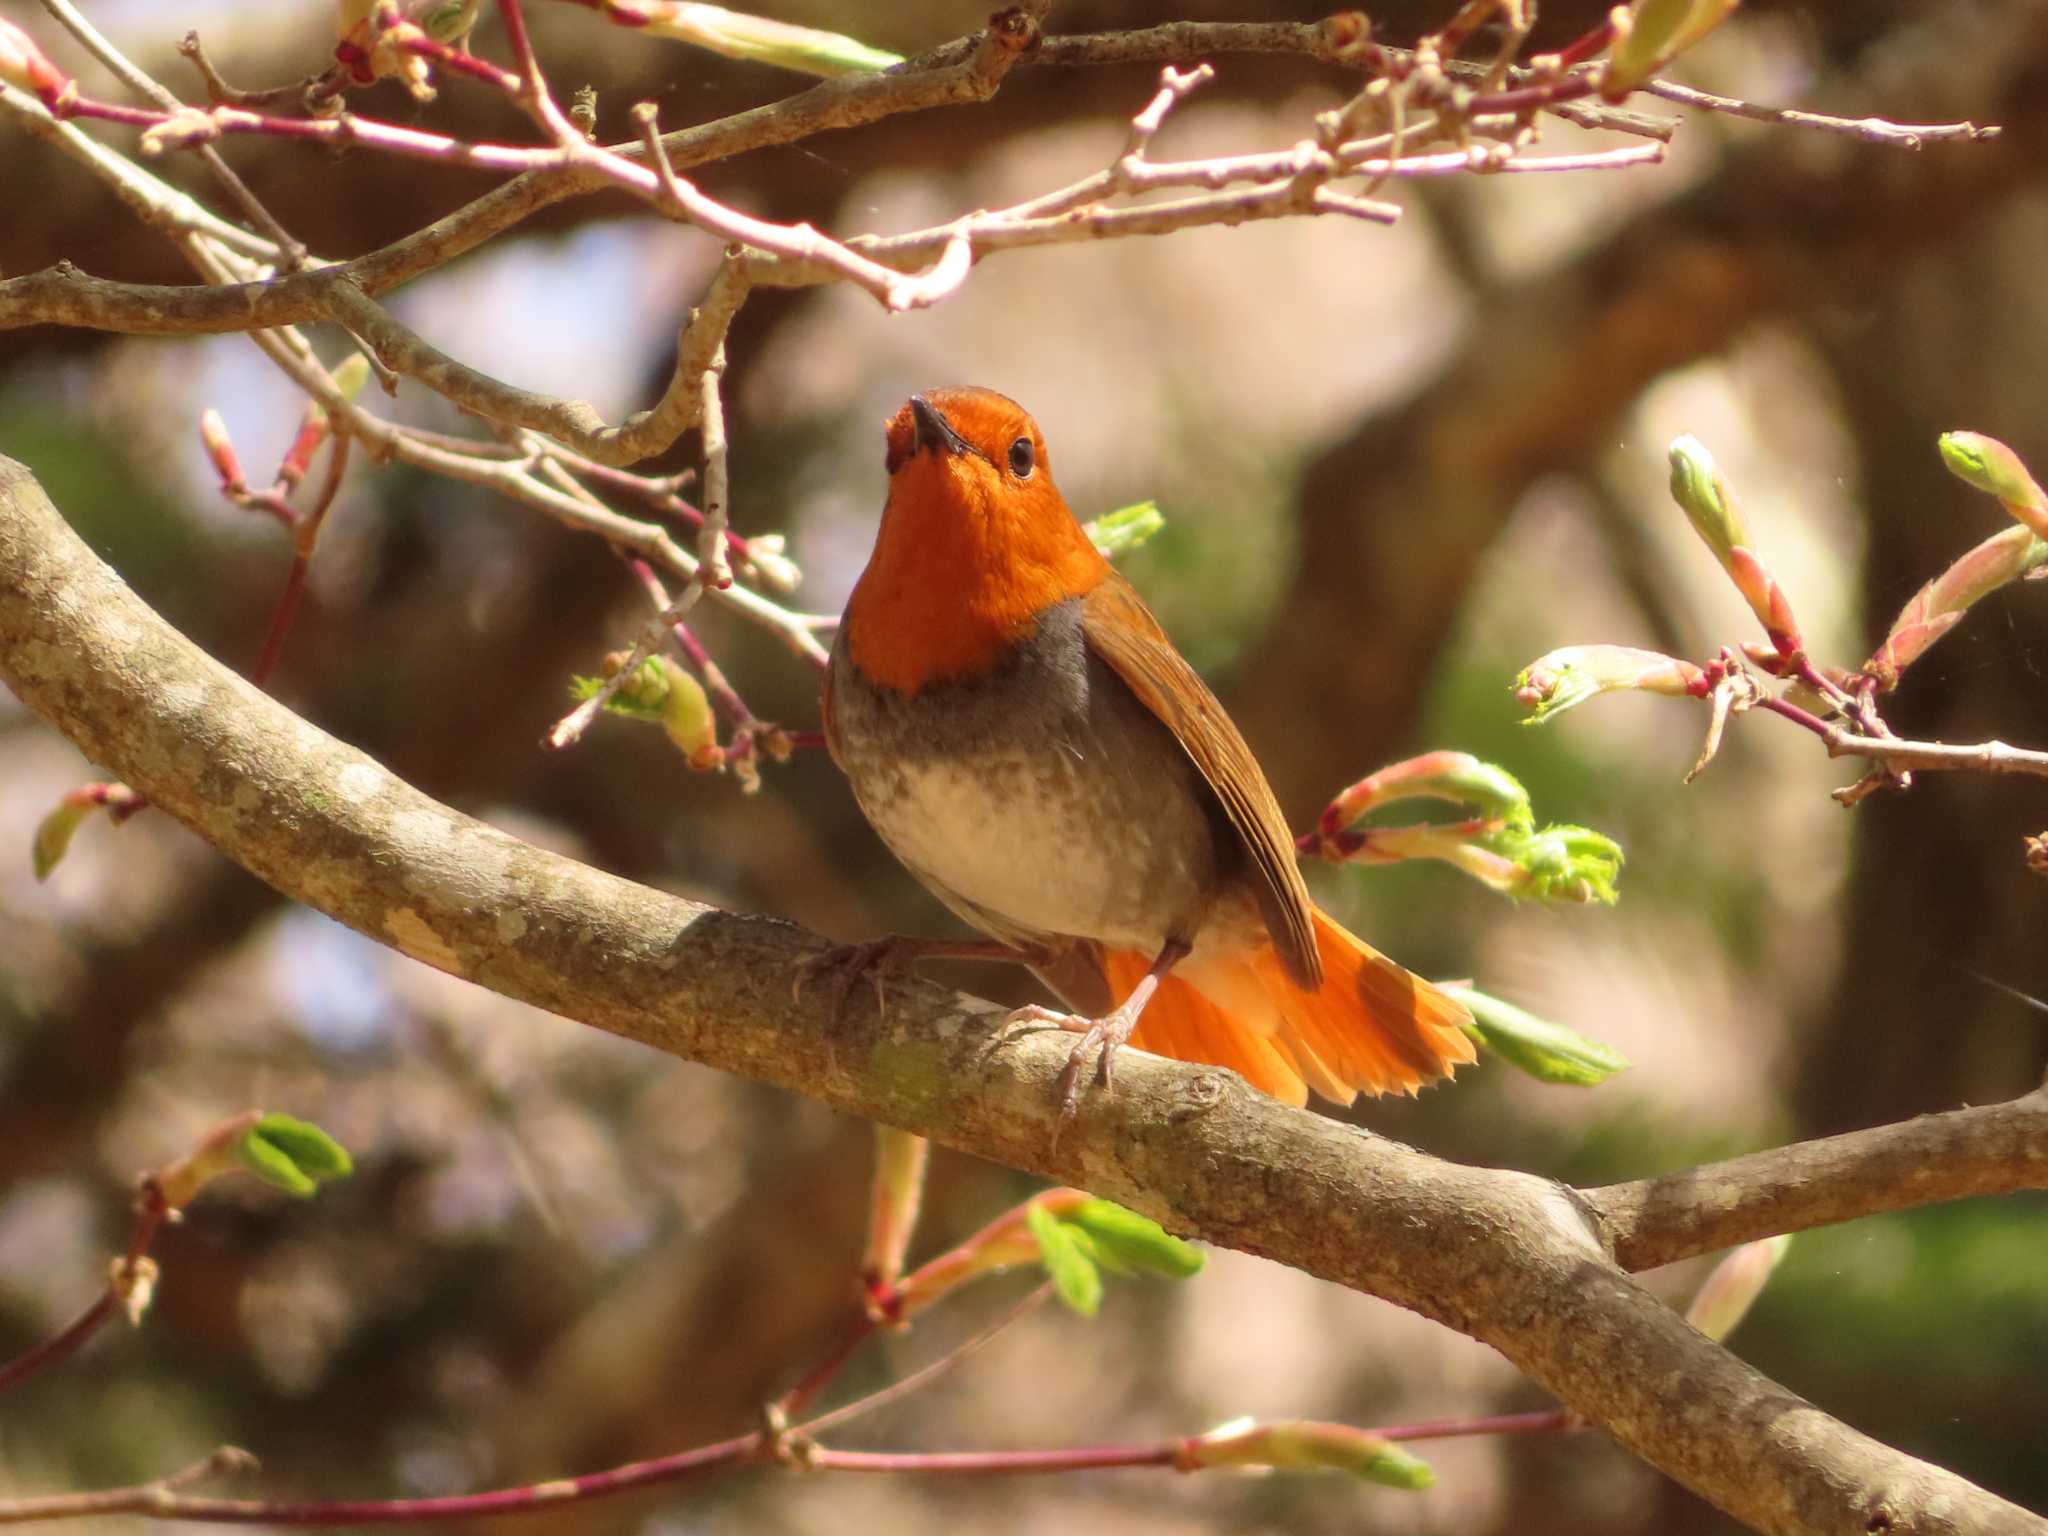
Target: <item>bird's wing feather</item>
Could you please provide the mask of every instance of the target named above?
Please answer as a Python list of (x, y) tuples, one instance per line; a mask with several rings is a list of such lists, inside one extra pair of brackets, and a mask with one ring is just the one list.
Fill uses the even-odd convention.
[(1295, 844), (1274, 795), (1243, 738), (1207, 686), (1176, 649), (1129, 582), (1112, 569), (1083, 599), (1081, 625), (1089, 646), (1173, 734), (1215, 794), (1259, 876), (1257, 892), (1263, 917), (1290, 977), (1309, 991), (1321, 985), (1321, 967), (1312, 921), (1313, 907), (1295, 859)]

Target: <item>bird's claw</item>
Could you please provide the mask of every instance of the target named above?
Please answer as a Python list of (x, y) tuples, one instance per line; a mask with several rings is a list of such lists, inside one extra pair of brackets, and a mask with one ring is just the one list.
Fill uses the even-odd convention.
[(1121, 1007), (1096, 1020), (1035, 1004), (1012, 1010), (992, 1037), (988, 1050), (993, 1051), (1024, 1033), (1049, 1028), (1080, 1034), (1058, 1079), (1059, 1108), (1051, 1144), (1055, 1150), (1065, 1129), (1077, 1118), (1081, 1100), (1083, 1075), (1090, 1050), (1096, 1051), (1096, 1083), (1106, 1093), (1113, 1092), (1113, 1063), (1116, 1050), (1127, 1040), (1136, 1022), (1135, 1016), (1126, 1017)]
[(798, 1001), (809, 982), (820, 973), (831, 973), (830, 991), (831, 1019), (836, 1024), (842, 1016), (849, 991), (862, 976), (866, 976), (873, 987), (878, 1017), (886, 1015), (887, 989), (891, 979), (908, 971), (909, 959), (895, 939), (884, 939), (834, 947), (799, 963), (792, 981), (791, 1001)]
[(1116, 1052), (1130, 1032), (1130, 1028), (1113, 1014), (1101, 1020), (1085, 1021), (1081, 1040), (1073, 1047), (1059, 1080), (1061, 1103), (1059, 1123), (1062, 1128), (1077, 1118), (1087, 1057), (1092, 1048), (1095, 1052), (1095, 1077), (1097, 1085), (1105, 1095), (1114, 1092), (1114, 1060)]
[(1065, 1012), (1035, 1004), (1029, 1004), (1012, 1010), (990, 1037), (983, 1055), (989, 1055), (1023, 1035), (1049, 1029), (1080, 1031), (1089, 1027), (1089, 1021)]

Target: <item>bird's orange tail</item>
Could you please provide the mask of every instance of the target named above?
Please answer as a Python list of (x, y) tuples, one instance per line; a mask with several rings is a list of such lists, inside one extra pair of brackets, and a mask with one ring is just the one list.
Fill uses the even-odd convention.
[[(1131, 1043), (1160, 1055), (1231, 1068), (1269, 1095), (1299, 1106), (1311, 1088), (1322, 1097), (1347, 1105), (1360, 1093), (1413, 1092), (1477, 1058), (1463, 1027), (1471, 1020), (1463, 1004), (1372, 949), (1318, 909), (1312, 915), (1324, 980), (1313, 994), (1295, 985), (1270, 945), (1240, 956), (1191, 958), (1164, 979), (1141, 1015)], [(1150, 959), (1137, 953), (1106, 951), (1102, 960), (1114, 997), (1125, 998), (1149, 969)]]

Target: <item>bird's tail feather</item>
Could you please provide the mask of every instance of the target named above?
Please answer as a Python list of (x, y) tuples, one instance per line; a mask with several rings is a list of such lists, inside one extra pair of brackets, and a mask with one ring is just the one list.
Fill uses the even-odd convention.
[[(1456, 999), (1386, 958), (1317, 909), (1313, 922), (1325, 980), (1313, 994), (1295, 985), (1271, 947), (1231, 957), (1195, 956), (1164, 978), (1142, 1014), (1131, 1043), (1160, 1055), (1231, 1068), (1271, 1096), (1301, 1106), (1309, 1091), (1345, 1105), (1359, 1094), (1412, 1093), (1477, 1057), (1464, 1028), (1470, 1016)], [(1150, 958), (1134, 952), (1105, 951), (1101, 960), (1114, 997), (1124, 998), (1149, 969)]]

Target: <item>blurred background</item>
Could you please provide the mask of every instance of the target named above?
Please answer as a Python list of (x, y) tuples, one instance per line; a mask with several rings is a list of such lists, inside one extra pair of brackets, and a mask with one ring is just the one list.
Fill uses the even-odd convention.
[[(1938, 465), (1940, 430), (1985, 430), (2048, 468), (2048, 13), (2026, 0), (1754, 4), (1678, 71), (1689, 84), (1852, 115), (2003, 123), (1998, 142), (1907, 151), (1692, 115), (1659, 169), (1416, 185), (1398, 229), (1302, 221), (999, 256), (938, 309), (893, 319), (847, 290), (756, 296), (730, 345), (735, 526), (788, 532), (809, 608), (836, 611), (866, 555), (882, 493), (880, 421), (915, 388), (973, 382), (1012, 393), (1040, 418), (1062, 486), (1083, 516), (1152, 496), (1169, 525), (1125, 567), (1236, 714), (1298, 827), (1342, 784), (1411, 751), (1454, 746), (1500, 761), (1533, 789), (1538, 814), (1610, 832), (1630, 855), (1616, 910), (1519, 910), (1441, 868), (1311, 873), (1323, 901), (1416, 969), (1479, 984), (1617, 1046), (1635, 1066), (1597, 1091), (1545, 1088), (1491, 1064), (1416, 1102), (1360, 1105), (1359, 1122), (1445, 1155), (1594, 1183), (2025, 1091), (2043, 1072), (2048, 886), (2022, 868), (2019, 838), (2048, 824), (2038, 782), (1936, 776), (1845, 813), (1826, 793), (1855, 775), (1777, 720), (1743, 719), (1706, 775), (1684, 788), (1704, 716), (1681, 702), (1623, 695), (1525, 731), (1507, 685), (1536, 654), (1573, 641), (1640, 643), (1703, 659), (1754, 630), (1663, 490), (1665, 445), (1687, 430), (1713, 447), (1822, 658), (1854, 666), (1915, 587), (2002, 520)], [(126, 1228), (126, 1187), (218, 1117), (255, 1104), (317, 1119), (355, 1151), (359, 1173), (306, 1205), (230, 1180), (163, 1237), (156, 1310), (19, 1391), (0, 1410), (0, 1495), (159, 1476), (226, 1440), (258, 1451), (271, 1493), (395, 1497), (562, 1476), (747, 1430), (845, 1326), (864, 1212), (867, 1126), (510, 1004), (411, 963), (280, 899), (158, 814), (88, 827), (47, 884), (28, 870), (35, 823), (94, 767), (0, 693), (0, 1359), (47, 1335), (91, 1299)], [(821, 752), (770, 770), (758, 796), (689, 770), (657, 732), (608, 719), (567, 754), (538, 747), (568, 687), (642, 622), (641, 593), (608, 550), (514, 505), (356, 457), (274, 691), (435, 797), (624, 876), (851, 939), (949, 922), (886, 856)], [(1116, 1285), (1093, 1324), (1043, 1310), (935, 1388), (860, 1425), (844, 1443), (923, 1450), (1037, 1446), (1196, 1433), (1240, 1413), (1383, 1424), (1544, 1404), (1490, 1351), (1379, 1302), (1223, 1252), (1194, 1282)], [(526, 1528), (628, 1533), (1040, 1531), (1723, 1532), (1729, 1523), (1595, 1435), (1431, 1446), (1440, 1485), (1418, 1496), (1322, 1478), (1106, 1473), (989, 1483), (746, 1474), (532, 1518)], [(1802, 1237), (1734, 1346), (1764, 1370), (1849, 1422), (2036, 1508), (2048, 1508), (2048, 1199), (1966, 1204)], [(281, 529), (220, 499), (195, 424), (216, 406), (255, 478), (284, 451), (302, 404), (243, 339), (128, 340), (45, 329), (0, 334), (0, 444), (165, 616), (230, 663), (252, 661), (290, 554)], [(500, 377), (625, 412), (654, 397), (714, 245), (600, 199), (571, 203), (391, 300), (431, 341)], [(885, 233), (1050, 189), (1108, 162), (1157, 72), (1018, 70), (992, 105), (909, 117), (720, 165), (707, 188), (760, 214)], [(2047, 740), (2048, 592), (1996, 594), (1912, 671), (1889, 711), (1902, 734)], [(330, 258), (370, 251), (483, 190), (472, 173), (241, 140), (226, 153), (296, 234)], [(802, 81), (628, 35), (573, 7), (531, 8), (557, 89), (596, 83), (606, 138), (643, 97), (674, 127), (775, 98)], [(107, 277), (186, 282), (178, 257), (73, 164), (13, 133), (0, 143), (0, 272), (67, 259)], [(311, 72), (332, 41), (325, 8), (107, 0), (93, 17), (181, 89), (174, 40), (195, 25), (232, 80), (271, 84)], [(1286, 146), (1344, 94), (1344, 76), (1297, 60), (1228, 58), (1156, 147), (1172, 157)], [(976, 4), (787, 0), (774, 12), (913, 53), (980, 25)], [(707, 615), (700, 631), (758, 712), (813, 728), (815, 679), (760, 633)], [(962, 1236), (1033, 1188), (1006, 1170), (938, 1154), (920, 1256)], [(994, 1281), (856, 1361), (840, 1391), (872, 1387), (930, 1357), (1031, 1283)], [(508, 107), (456, 86), (428, 109), (383, 86), (369, 109), (471, 135), (524, 136)], [(1059, 31), (1235, 17), (1252, 7), (1103, 1), (1054, 7)], [(120, 95), (31, 0), (0, 0), (93, 93)], [(1390, 0), (1375, 16), (1396, 42), (1444, 20), (1449, 0)], [(1605, 6), (1555, 0), (1541, 37), (1573, 36)], [(960, 971), (961, 984), (1021, 1001), (1016, 976)], [(457, 430), (455, 415), (407, 389), (408, 419)], [(1682, 1302), (1701, 1268), (1650, 1277)], [(1602, 147), (1551, 124), (1547, 148)]]

